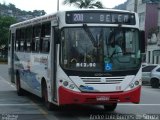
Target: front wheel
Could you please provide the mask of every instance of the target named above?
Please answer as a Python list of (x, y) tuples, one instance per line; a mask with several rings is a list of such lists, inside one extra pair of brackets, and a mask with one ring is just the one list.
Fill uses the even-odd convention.
[(44, 85), (43, 83), (42, 92), (45, 105), (48, 110), (53, 110), (53, 107), (52, 102), (51, 104), (48, 100), (48, 92), (46, 82)]
[(117, 105), (117, 103), (114, 103), (105, 105), (104, 106), (105, 111), (114, 111), (116, 109)]

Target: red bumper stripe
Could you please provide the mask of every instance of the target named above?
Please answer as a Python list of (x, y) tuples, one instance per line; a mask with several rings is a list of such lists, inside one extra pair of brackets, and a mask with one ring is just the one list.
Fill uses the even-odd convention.
[[(71, 104), (104, 104), (116, 102), (124, 102), (139, 103), (140, 101), (141, 86), (129, 91), (122, 92), (108, 93), (85, 93), (72, 91), (65, 88), (61, 86), (59, 89), (59, 103), (60, 105)], [(109, 98), (109, 100), (105, 100), (97, 101), (98, 96), (99, 97), (104, 97)]]

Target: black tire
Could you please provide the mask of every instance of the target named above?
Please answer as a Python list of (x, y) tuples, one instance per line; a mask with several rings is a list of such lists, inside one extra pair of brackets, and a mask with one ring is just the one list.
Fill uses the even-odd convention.
[(110, 104), (104, 105), (104, 110), (107, 111), (114, 111), (116, 109), (117, 105), (117, 103), (114, 103)]
[(154, 88), (159, 88), (159, 80), (155, 78), (153, 79), (151, 79), (151, 87)]
[(17, 73), (16, 76), (16, 87), (18, 96), (23, 96), (24, 94), (24, 90), (21, 88), (20, 77), (19, 73)]
[(50, 111), (53, 110), (53, 104), (48, 101), (48, 95), (47, 86), (45, 82), (42, 86), (42, 96), (44, 97), (42, 97), (44, 101), (45, 107), (48, 108), (46, 109)]

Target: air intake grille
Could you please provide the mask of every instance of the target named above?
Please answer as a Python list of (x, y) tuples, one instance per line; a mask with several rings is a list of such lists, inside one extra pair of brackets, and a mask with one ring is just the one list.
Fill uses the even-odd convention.
[(87, 84), (120, 84), (124, 79), (124, 77), (104, 77), (106, 78), (102, 77), (104, 78), (81, 78), (84, 83)]

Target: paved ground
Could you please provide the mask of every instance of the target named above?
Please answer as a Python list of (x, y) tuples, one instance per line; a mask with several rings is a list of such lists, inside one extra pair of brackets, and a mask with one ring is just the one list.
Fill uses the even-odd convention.
[(15, 91), (16, 90), (13, 84), (12, 84), (7, 81), (6, 82), (6, 78), (5, 80), (4, 78), (0, 76), (0, 91)]
[(26, 94), (25, 96), (18, 96), (15, 89), (14, 85), (9, 82), (9, 79), (7, 69), (7, 65), (0, 65), (0, 120), (160, 120), (160, 89), (154, 89), (149, 86), (142, 86), (141, 103), (139, 104), (118, 104), (117, 109), (113, 112), (107, 112), (103, 110), (102, 106), (87, 106), (83, 105), (79, 106), (71, 106), (59, 109), (56, 111), (47, 111), (42, 102), (39, 98), (35, 96), (30, 94)]

